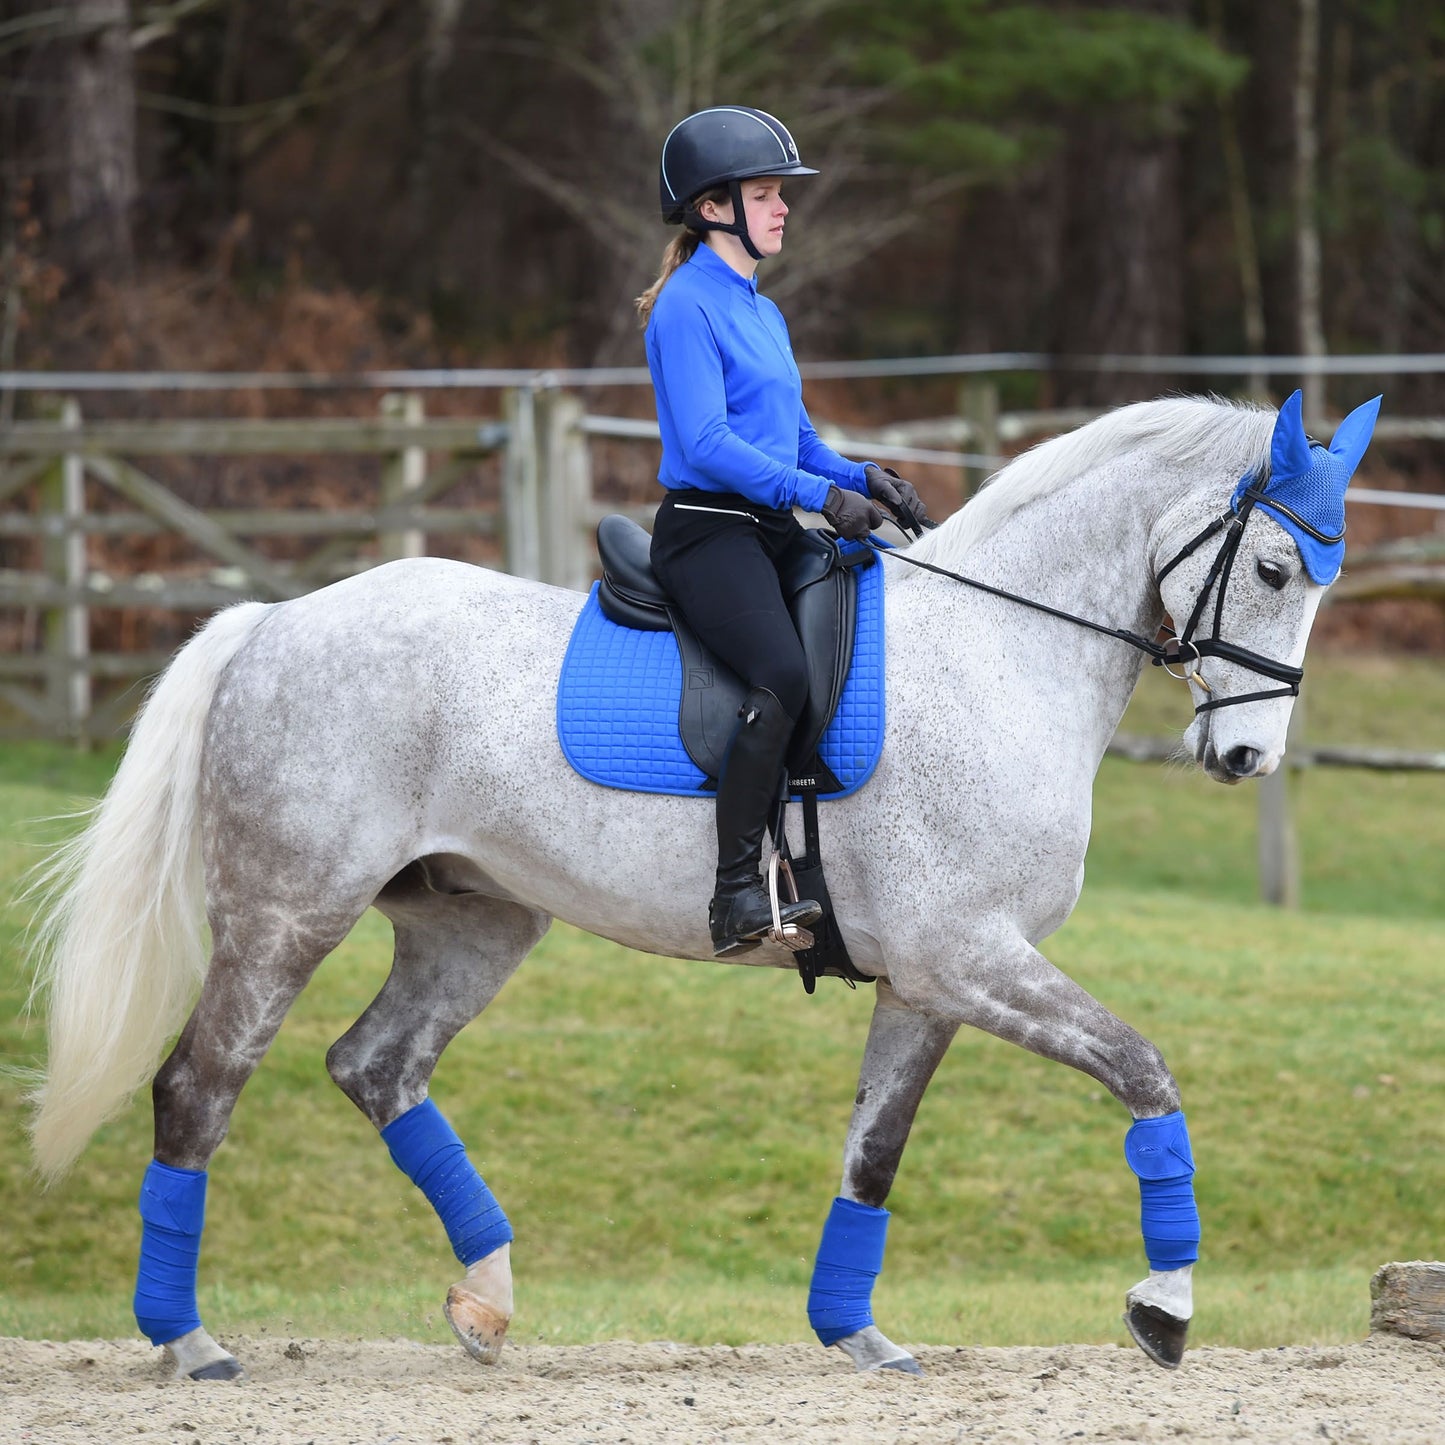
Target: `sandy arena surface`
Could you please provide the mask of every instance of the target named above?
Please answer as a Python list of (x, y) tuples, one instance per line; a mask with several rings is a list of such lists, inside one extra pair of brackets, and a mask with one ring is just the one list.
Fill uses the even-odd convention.
[(1445, 1347), (1387, 1337), (1342, 1347), (1294, 1347), (1262, 1352), (1215, 1349), (1192, 1351), (1179, 1371), (1165, 1374), (1132, 1348), (1089, 1346), (1041, 1348), (920, 1348), (925, 1380), (888, 1372), (858, 1377), (839, 1353), (810, 1346), (701, 1347), (620, 1342), (578, 1347), (510, 1346), (499, 1367), (478, 1367), (455, 1348), (408, 1343), (259, 1339), (230, 1341), (250, 1372), (245, 1383), (201, 1385), (169, 1379), (161, 1352), (133, 1340), (51, 1343), (0, 1338), (0, 1441), (13, 1445), (108, 1445), (112, 1442), (258, 1442), (262, 1445), (480, 1445), (484, 1442), (636, 1442), (902, 1442), (1111, 1440), (1445, 1442)]

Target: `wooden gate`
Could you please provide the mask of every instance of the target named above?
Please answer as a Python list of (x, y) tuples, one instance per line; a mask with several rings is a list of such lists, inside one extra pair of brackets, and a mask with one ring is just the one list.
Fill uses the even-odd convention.
[[(147, 421), (85, 421), (74, 399), (57, 403), (50, 419), (12, 424), (0, 432), (0, 539), (30, 539), (38, 567), (0, 570), (0, 607), (35, 619), (34, 645), (0, 654), (0, 698), (12, 714), (3, 733), (91, 739), (113, 735), (124, 726), (137, 700), (131, 688), (100, 703), (96, 684), (106, 679), (138, 679), (163, 669), (170, 653), (91, 651), (91, 613), (99, 609), (156, 608), (203, 614), (243, 599), (284, 600), (387, 560), (423, 554), (428, 532), (500, 537), (506, 563), (522, 570), (535, 550), (536, 522), (506, 534), (507, 500), (525, 492), (529, 483), (514, 464), (503, 466), (502, 511), (434, 505), (482, 460), (507, 446), (509, 422), (425, 417), (419, 396), (395, 394), (384, 397), (376, 419)], [(372, 509), (200, 510), (142, 468), (134, 458), (278, 454), (373, 455), (381, 459), (379, 494)], [(89, 567), (89, 537), (160, 533), (183, 537), (200, 560), (177, 575), (111, 576)], [(268, 536), (302, 539), (309, 549), (301, 560), (277, 561), (255, 544)], [(125, 510), (86, 508), (87, 482), (103, 487)], [(508, 397), (509, 413), (535, 406), (533, 400)]]

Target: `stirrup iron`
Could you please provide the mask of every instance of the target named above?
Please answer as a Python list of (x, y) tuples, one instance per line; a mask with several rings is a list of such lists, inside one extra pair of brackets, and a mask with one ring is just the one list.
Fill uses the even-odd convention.
[(772, 912), (773, 926), (768, 938), (795, 953), (803, 952), (814, 945), (814, 934), (808, 929), (796, 924), (783, 924), (780, 907), (780, 875), (786, 880), (789, 903), (799, 902), (799, 893), (790, 863), (775, 842), (769, 858), (767, 885)]

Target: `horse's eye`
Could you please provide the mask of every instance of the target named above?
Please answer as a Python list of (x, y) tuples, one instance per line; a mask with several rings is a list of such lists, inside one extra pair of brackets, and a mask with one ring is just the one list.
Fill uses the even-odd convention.
[(1281, 590), (1285, 585), (1288, 579), (1286, 571), (1275, 563), (1260, 559), (1257, 563), (1257, 573), (1260, 579), (1274, 590)]

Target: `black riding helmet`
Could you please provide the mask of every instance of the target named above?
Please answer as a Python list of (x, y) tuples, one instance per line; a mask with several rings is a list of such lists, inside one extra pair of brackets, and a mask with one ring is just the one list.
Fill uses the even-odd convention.
[[(740, 182), (753, 177), (811, 175), (819, 172), (801, 164), (796, 143), (783, 123), (765, 112), (742, 106), (717, 106), (695, 113), (675, 126), (664, 142), (659, 173), (661, 209), (666, 224), (685, 224), (693, 230), (719, 230), (738, 236), (753, 259), (762, 259), (747, 231)], [(726, 185), (733, 200), (734, 220), (731, 224), (706, 221), (697, 213), (696, 202), (705, 192)]]

